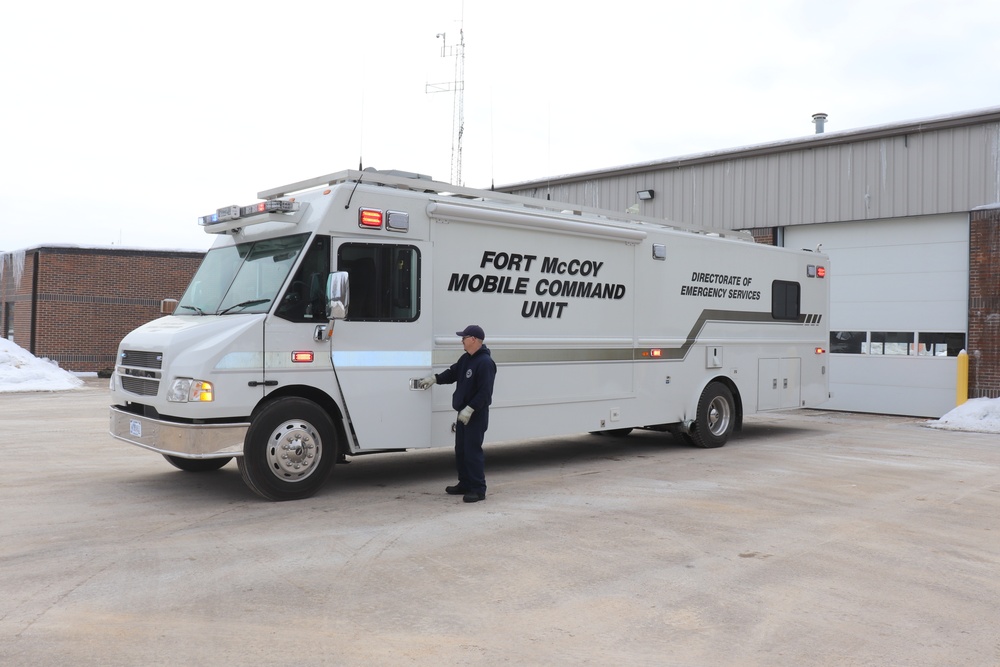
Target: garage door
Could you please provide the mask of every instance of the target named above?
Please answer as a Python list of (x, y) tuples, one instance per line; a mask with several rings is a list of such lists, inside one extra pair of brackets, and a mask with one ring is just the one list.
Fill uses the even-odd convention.
[(830, 385), (833, 396), (823, 407), (837, 410), (934, 417), (939, 417), (955, 407), (957, 353), (966, 346), (968, 303), (968, 215), (945, 215), (910, 218), (796, 226), (784, 229), (784, 246), (814, 249), (819, 243), (831, 259), (830, 283), (831, 301)]

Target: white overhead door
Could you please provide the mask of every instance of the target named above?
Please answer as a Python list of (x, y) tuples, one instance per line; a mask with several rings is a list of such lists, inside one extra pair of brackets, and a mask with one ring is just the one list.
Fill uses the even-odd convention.
[(785, 247), (814, 249), (819, 243), (830, 258), (830, 385), (833, 398), (821, 407), (829, 409), (890, 414), (939, 417), (955, 407), (957, 352), (965, 348), (968, 316), (969, 232), (968, 214), (795, 226), (784, 228)]

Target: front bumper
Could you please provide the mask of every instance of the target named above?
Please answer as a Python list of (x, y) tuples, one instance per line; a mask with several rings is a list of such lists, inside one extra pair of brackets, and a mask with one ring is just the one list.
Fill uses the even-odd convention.
[(183, 424), (152, 419), (122, 410), (116, 406), (111, 406), (109, 434), (115, 438), (162, 454), (188, 459), (206, 459), (239, 456), (243, 455), (243, 443), (250, 423), (222, 424)]

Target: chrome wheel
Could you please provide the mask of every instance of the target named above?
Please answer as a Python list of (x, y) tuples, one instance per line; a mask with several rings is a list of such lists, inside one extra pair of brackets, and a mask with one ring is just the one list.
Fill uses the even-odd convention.
[(717, 396), (708, 404), (707, 419), (707, 426), (712, 435), (718, 437), (727, 433), (732, 416), (732, 412), (730, 404), (722, 396)]
[(697, 446), (705, 448), (714, 448), (723, 446), (734, 429), (736, 410), (733, 395), (729, 388), (720, 382), (712, 382), (706, 386), (699, 400), (696, 419), (688, 435), (692, 442)]
[(272, 432), (266, 456), (269, 466), (276, 475), (284, 480), (292, 482), (303, 480), (315, 472), (323, 454), (322, 441), (314, 426), (304, 420), (290, 420), (281, 424)]

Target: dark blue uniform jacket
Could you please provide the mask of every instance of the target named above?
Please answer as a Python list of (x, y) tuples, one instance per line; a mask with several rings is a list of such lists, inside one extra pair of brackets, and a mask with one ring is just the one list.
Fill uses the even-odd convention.
[(460, 411), (468, 405), (475, 411), (474, 417), (481, 413), (485, 413), (491, 403), (496, 371), (496, 364), (492, 359), (490, 351), (484, 344), (476, 354), (472, 356), (465, 352), (451, 367), (436, 375), (437, 383), (442, 384), (457, 383), (452, 400), (453, 410)]

